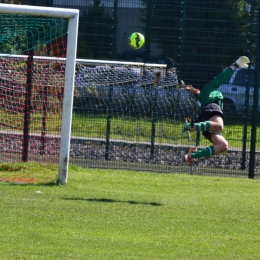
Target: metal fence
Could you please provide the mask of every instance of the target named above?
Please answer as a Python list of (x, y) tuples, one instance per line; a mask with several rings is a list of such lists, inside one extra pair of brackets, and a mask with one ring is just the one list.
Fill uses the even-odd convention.
[[(234, 92), (230, 94), (235, 98), (237, 107), (230, 106), (225, 112), (227, 122), (223, 134), (229, 142), (229, 153), (198, 160), (193, 167), (186, 166), (183, 161), (184, 153), (192, 146), (199, 145), (199, 148), (203, 148), (211, 144), (196, 133), (182, 134), (185, 117), (196, 118), (197, 112), (195, 99), (179, 86), (174, 69), (169, 71), (155, 64), (148, 64), (124, 62), (88, 60), (77, 60), (77, 71), (75, 79), (74, 114), (73, 118), (70, 159), (72, 163), (87, 167), (130, 169), (163, 172), (189, 172), (193, 174), (205, 174), (231, 176), (245, 176), (249, 175), (250, 157), (249, 149), (251, 125), (243, 122), (249, 118), (244, 116), (244, 94)], [(159, 85), (155, 87), (153, 72), (162, 70), (163, 78)], [(223, 91), (228, 90), (244, 88), (236, 83), (232, 85), (222, 84)], [(234, 74), (236, 78), (252, 70), (238, 69)], [(257, 160), (252, 172), (256, 175), (259, 170), (259, 164)], [(252, 112), (252, 106), (248, 106), (248, 117)], [(243, 134), (247, 132), (247, 138), (243, 138)], [(260, 149), (257, 142), (256, 150)]]
[[(232, 82), (224, 94), (224, 102), (226, 117), (223, 133), (229, 143), (229, 153), (201, 160), (191, 169), (183, 164), (180, 160), (187, 146), (196, 144), (196, 136), (191, 143), (186, 143), (177, 134), (184, 118), (184, 113), (176, 113), (177, 99), (173, 99), (171, 112), (164, 111), (159, 118), (157, 113), (129, 113), (129, 111), (113, 110), (98, 106), (97, 98), (90, 95), (75, 96), (74, 117), (79, 123), (74, 123), (72, 132), (77, 133), (77, 139), (71, 139), (74, 158), (70, 161), (89, 167), (108, 167), (167, 172), (190, 172), (196, 174), (203, 174), (258, 177), (260, 171), (258, 158), (260, 147), (260, 140), (258, 132), (258, 111), (260, 39), (258, 26), (260, 19), (259, 11), (260, 1), (228, 0), (207, 1), (175, 0), (80, 0), (24, 1), (20, 0), (20, 4), (46, 5), (55, 7), (76, 8), (80, 10), (80, 17), (77, 58), (98, 60), (139, 62), (159, 64), (172, 64), (176, 69), (178, 80), (182, 80), (200, 89), (222, 70), (242, 55), (248, 56), (251, 61), (250, 70), (254, 76), (253, 80), (249, 72), (244, 74), (239, 82)], [(128, 36), (135, 31), (144, 33), (146, 41), (145, 46), (139, 50), (132, 49), (128, 43)], [(105, 123), (100, 128), (105, 127), (105, 131), (101, 130), (97, 136), (89, 131), (93, 125)], [(83, 148), (80, 160), (76, 158), (77, 150), (75, 143), (80, 142), (85, 145), (85, 155)], [(145, 109), (151, 105), (151, 95), (141, 96)], [(129, 99), (129, 88), (121, 85), (127, 94), (119, 94)], [(164, 95), (168, 97), (172, 91), (166, 88)], [(108, 131), (110, 136), (116, 137), (117, 141), (113, 138), (107, 139)], [(201, 146), (207, 146), (207, 142), (201, 141)], [(121, 131), (120, 140), (117, 135)], [(88, 141), (84, 139), (89, 134)], [(78, 102), (83, 103), (79, 108)], [(99, 135), (100, 142), (96, 142)], [(120, 106), (120, 101), (115, 105)], [(176, 133), (176, 137), (170, 133)], [(90, 139), (95, 136), (94, 141)]]

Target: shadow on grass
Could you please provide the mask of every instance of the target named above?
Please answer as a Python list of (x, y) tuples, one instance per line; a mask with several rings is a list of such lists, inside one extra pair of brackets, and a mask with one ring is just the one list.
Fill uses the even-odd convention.
[(80, 198), (64, 198), (64, 200), (81, 201), (95, 202), (110, 203), (123, 203), (134, 204), (143, 205), (158, 206), (162, 206), (163, 204), (155, 202), (145, 202), (131, 201), (123, 201), (111, 199), (103, 198), (98, 199), (96, 198), (86, 198), (88, 199)]

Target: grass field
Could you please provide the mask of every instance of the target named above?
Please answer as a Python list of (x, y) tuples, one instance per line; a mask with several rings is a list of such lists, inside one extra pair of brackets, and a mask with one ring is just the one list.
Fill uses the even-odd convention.
[(54, 181), (57, 175), (57, 170), (54, 166), (33, 164), (29, 165), (25, 164), (16, 168), (6, 165), (0, 168), (0, 178), (19, 176), (19, 181), (34, 177), (38, 184), (14, 184), (14, 182), (0, 182), (0, 193), (2, 200), (0, 207), (1, 222), (0, 229), (0, 259), (103, 259), (138, 259), (142, 260), (161, 259), (210, 259), (260, 259), (259, 243), (260, 243), (259, 225), (260, 193), (260, 184), (259, 180), (192, 176), (188, 175), (147, 173), (124, 171), (85, 169), (70, 166), (68, 184), (64, 186), (56, 185)]

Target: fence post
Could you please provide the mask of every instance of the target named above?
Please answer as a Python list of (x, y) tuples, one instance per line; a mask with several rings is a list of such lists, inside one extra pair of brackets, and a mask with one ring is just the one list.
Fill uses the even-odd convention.
[(48, 97), (48, 90), (49, 90), (51, 86), (49, 85), (44, 85), (42, 90), (41, 88), (42, 100), (42, 121), (41, 136), (41, 140), (40, 153), (42, 156), (45, 152), (45, 136), (46, 132), (47, 116)]
[(154, 159), (155, 143), (156, 129), (156, 125), (158, 116), (157, 105), (158, 87), (157, 85), (154, 92), (154, 96), (152, 97), (152, 101), (151, 105), (152, 109), (151, 108), (152, 115), (151, 138), (151, 142), (150, 159), (152, 160)]
[(108, 98), (109, 102), (107, 109), (107, 122), (106, 135), (105, 152), (105, 160), (108, 160), (109, 158), (110, 141), (111, 123), (112, 116), (113, 110), (112, 100), (113, 90), (113, 85), (110, 85), (109, 88)]
[[(255, 83), (250, 81), (251, 77), (251, 66), (250, 66), (248, 71), (247, 72), (247, 80), (245, 96), (244, 105), (243, 126), (243, 135), (242, 148), (242, 152), (241, 169), (245, 171), (246, 166), (247, 144), (248, 123), (249, 100), (250, 90), (250, 86)], [(256, 2), (257, 1), (253, 0), (251, 1), (250, 18), (250, 25), (248, 35), (248, 56), (251, 61), (252, 59), (253, 37), (254, 24), (255, 14), (254, 16), (255, 10)]]
[(181, 1), (182, 8), (181, 9), (181, 19), (180, 38), (179, 55), (178, 54), (179, 58), (178, 71), (179, 78), (181, 81), (183, 74), (183, 59), (185, 44), (185, 33), (186, 17), (187, 1), (185, 0), (183, 1)]
[(118, 21), (118, 0), (114, 0), (113, 15), (113, 33), (112, 37), (113, 37), (112, 43), (113, 41), (112, 50), (112, 54), (111, 56), (114, 61), (116, 59), (117, 51), (117, 37)]
[(257, 38), (256, 57), (255, 78), (254, 91), (253, 98), (252, 119), (251, 140), (250, 153), (249, 170), (248, 177), (253, 179), (255, 175), (254, 171), (255, 165), (255, 156), (256, 144), (257, 126), (258, 106), (258, 102), (259, 98), (258, 97), (259, 93), (260, 73), (260, 6), (259, 4), (258, 10), (257, 27), (258, 25), (257, 32)]
[(152, 22), (153, 4), (153, 0), (149, 0), (147, 4), (146, 20), (145, 37), (145, 49), (144, 58), (144, 62), (148, 62), (150, 59), (150, 54), (151, 48), (150, 50), (151, 40), (151, 32)]
[(27, 65), (26, 86), (25, 100), (24, 109), (24, 122), (23, 131), (22, 152), (22, 161), (27, 163), (28, 159), (29, 147), (30, 132), (30, 128), (31, 108), (31, 104), (32, 88), (33, 82), (32, 84), (33, 76), (33, 61), (34, 51), (33, 47), (35, 34), (27, 32), (28, 46), (29, 52), (28, 50)]

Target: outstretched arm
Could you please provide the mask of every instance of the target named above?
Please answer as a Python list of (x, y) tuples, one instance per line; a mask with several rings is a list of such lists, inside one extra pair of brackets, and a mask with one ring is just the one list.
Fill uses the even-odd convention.
[(228, 68), (223, 71), (218, 75), (209, 83), (203, 88), (207, 89), (210, 91), (219, 88), (220, 86), (230, 79), (233, 73), (236, 68), (248, 68), (248, 64), (250, 61), (246, 56), (242, 56), (238, 58), (235, 63), (234, 63)]

